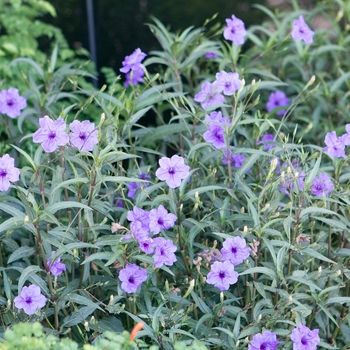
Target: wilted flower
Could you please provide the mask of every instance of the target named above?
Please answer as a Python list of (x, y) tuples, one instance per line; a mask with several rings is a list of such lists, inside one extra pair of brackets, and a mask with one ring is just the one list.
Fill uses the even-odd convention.
[[(283, 91), (277, 90), (276, 92), (272, 92), (269, 96), (269, 99), (266, 105), (266, 108), (268, 112), (270, 112), (276, 108), (279, 107), (287, 107), (289, 104), (289, 99)], [(286, 112), (286, 110), (279, 110), (276, 115), (283, 116)]]
[(28, 287), (26, 286), (22, 288), (20, 295), (14, 298), (14, 303), (15, 307), (19, 309), (23, 309), (27, 315), (32, 315), (39, 309), (45, 306), (46, 302), (46, 297), (43, 295), (41, 293), (40, 287), (35, 285), (31, 285)]
[(119, 280), (122, 281), (121, 287), (125, 292), (130, 293), (135, 293), (142, 283), (147, 280), (147, 270), (142, 268), (141, 268), (135, 264), (127, 264), (126, 267), (119, 271)]
[(277, 340), (276, 334), (267, 330), (265, 330), (263, 334), (259, 333), (254, 335), (248, 350), (276, 350), (279, 343)]
[(156, 172), (156, 176), (161, 180), (166, 182), (169, 187), (174, 188), (181, 186), (181, 181), (188, 176), (190, 171), (190, 167), (184, 163), (184, 158), (174, 154), (171, 158), (166, 157), (162, 157), (159, 161), (160, 168), (158, 168)]
[(310, 330), (308, 327), (300, 323), (298, 327), (293, 329), (291, 334), (290, 337), (293, 343), (293, 350), (316, 350), (320, 340), (318, 333), (319, 333), (319, 329)]
[(155, 252), (154, 259), (154, 265), (158, 268), (160, 268), (163, 264), (168, 266), (172, 266), (173, 264), (177, 259), (174, 253), (177, 249), (176, 245), (170, 240), (166, 240), (162, 237), (158, 237), (153, 239), (153, 243), (155, 248), (154, 254)]
[[(57, 257), (55, 261), (52, 264), (51, 259), (47, 259), (47, 266), (48, 266), (50, 271), (54, 276), (58, 276), (63, 273), (66, 269), (66, 265), (60, 262), (60, 257)], [(55, 251), (52, 251), (51, 255), (55, 255)]]
[(7, 191), (10, 187), (10, 182), (15, 182), (19, 180), (20, 172), (20, 170), (14, 166), (14, 158), (13, 158), (7, 154), (6, 154), (2, 157), (0, 157), (0, 191)]
[(300, 18), (293, 21), (293, 29), (291, 34), (293, 39), (297, 41), (305, 40), (303, 41), (308, 44), (312, 43), (313, 39), (314, 32), (310, 29), (308, 25), (305, 23), (304, 18), (301, 14), (299, 17)]
[(221, 249), (222, 259), (230, 261), (232, 264), (236, 265), (241, 264), (244, 260), (248, 258), (251, 250), (248, 246), (247, 248), (246, 240), (243, 238), (237, 236), (232, 238), (227, 238), (223, 243), (223, 248)]
[(19, 95), (19, 93), (18, 89), (12, 87), (7, 90), (4, 90), (0, 91), (0, 113), (8, 115), (10, 118), (14, 118), (18, 117), (21, 113), (21, 110), (27, 106), (27, 103), (25, 98)]
[(71, 131), (73, 132), (70, 137), (70, 141), (73, 146), (77, 148), (81, 151), (92, 151), (94, 146), (98, 143), (98, 132), (95, 128), (95, 124), (85, 119), (83, 122), (76, 120), (69, 125)]
[(120, 71), (124, 73), (128, 73), (131, 70), (135, 71), (142, 68), (141, 61), (148, 55), (144, 53), (143, 53), (140, 48), (137, 48), (130, 56), (126, 56), (124, 61), (122, 62), (123, 66), (120, 70)]
[(39, 123), (40, 127), (33, 135), (33, 142), (37, 143), (41, 143), (42, 148), (49, 153), (56, 151), (58, 147), (66, 145), (69, 141), (69, 135), (65, 132), (66, 124), (63, 119), (60, 118), (54, 121), (47, 115), (39, 119)]
[(224, 100), (224, 96), (220, 94), (218, 90), (217, 85), (214, 81), (214, 83), (204, 82), (201, 87), (201, 91), (196, 94), (194, 98), (194, 101), (201, 103), (202, 108), (204, 109), (208, 109), (212, 107), (213, 106), (223, 104)]
[(233, 41), (236, 45), (240, 45), (244, 43), (244, 38), (247, 33), (245, 26), (243, 21), (237, 18), (233, 15), (232, 15), (231, 19), (226, 19), (227, 26), (225, 27), (224, 32), (223, 34), (225, 39), (228, 40)]
[(228, 73), (224, 71), (220, 71), (222, 72), (216, 73), (216, 78), (217, 88), (218, 92), (223, 92), (223, 94), (229, 96), (233, 95), (235, 91), (239, 90), (241, 83), (238, 73), (234, 72), (230, 72)]
[(270, 134), (265, 134), (258, 143), (258, 145), (260, 144), (264, 144), (263, 150), (269, 150), (274, 148), (275, 146), (269, 143), (276, 141), (275, 140), (274, 135)]
[(320, 196), (327, 195), (331, 193), (333, 191), (334, 187), (333, 183), (332, 183), (330, 178), (325, 174), (321, 174), (320, 176), (314, 179), (312, 184), (311, 187), (311, 192), (313, 195)]
[(238, 279), (238, 273), (234, 269), (234, 265), (229, 261), (227, 260), (223, 262), (218, 261), (214, 262), (211, 267), (211, 271), (208, 273), (206, 281), (208, 284), (212, 284), (222, 291), (224, 290), (228, 290), (231, 284), (235, 284)]
[(177, 219), (176, 215), (169, 213), (168, 212), (161, 204), (157, 209), (152, 209), (149, 214), (150, 223), (149, 224), (150, 231), (154, 233), (154, 234), (158, 234), (161, 230), (167, 230), (172, 227), (173, 227), (175, 222)]
[(325, 137), (325, 143), (327, 147), (323, 148), (323, 151), (327, 152), (330, 157), (332, 158), (336, 158), (341, 157), (347, 159), (347, 157), (345, 153), (345, 145), (342, 137), (338, 137), (337, 138), (335, 130), (331, 132), (327, 133)]

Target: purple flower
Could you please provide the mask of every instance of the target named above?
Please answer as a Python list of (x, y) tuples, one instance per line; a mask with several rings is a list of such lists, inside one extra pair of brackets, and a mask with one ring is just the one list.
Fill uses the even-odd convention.
[(347, 123), (346, 128), (347, 133), (341, 136), (341, 138), (345, 146), (346, 146), (350, 145), (350, 124), (348, 124)]
[(130, 293), (135, 293), (142, 283), (147, 280), (147, 270), (139, 267), (135, 264), (127, 264), (125, 268), (121, 269), (119, 273), (119, 277), (120, 281), (122, 281), (121, 287), (125, 292)]
[(258, 143), (258, 145), (260, 144), (264, 144), (263, 150), (269, 150), (274, 148), (275, 146), (269, 143), (276, 141), (273, 135), (271, 134), (264, 134), (262, 138)]
[(141, 61), (148, 55), (144, 53), (143, 53), (140, 48), (137, 48), (130, 56), (126, 56), (124, 61), (122, 62), (123, 66), (120, 70), (120, 71), (124, 73), (128, 73), (131, 70), (135, 71), (142, 68)]
[(205, 54), (205, 58), (209, 59), (214, 58), (216, 58), (218, 55), (216, 53), (212, 52), (208, 52)]
[(25, 98), (19, 95), (19, 93), (18, 89), (12, 87), (7, 90), (4, 90), (0, 91), (0, 113), (8, 115), (10, 118), (14, 118), (18, 117), (21, 113), (21, 110), (27, 106), (27, 103)]
[[(289, 99), (283, 91), (277, 90), (276, 92), (272, 92), (269, 96), (269, 99), (266, 105), (266, 108), (268, 112), (270, 112), (276, 108), (279, 107), (287, 107), (289, 104)], [(286, 110), (279, 110), (276, 115), (283, 116), (286, 112)]]
[(168, 266), (172, 266), (175, 261), (177, 260), (175, 255), (174, 253), (177, 249), (176, 245), (170, 240), (166, 240), (162, 237), (158, 237), (153, 239), (153, 244), (155, 248), (154, 254), (154, 265), (158, 268), (160, 268), (163, 264)]
[(216, 74), (217, 92), (223, 92), (223, 94), (229, 96), (233, 95), (235, 91), (236, 91), (240, 88), (241, 84), (238, 73), (232, 72), (226, 73), (228, 72), (222, 71)]
[(129, 71), (131, 72), (126, 73), (126, 80), (124, 84), (124, 87), (128, 87), (131, 85), (136, 85), (139, 83), (143, 83), (144, 81), (143, 76), (144, 78), (145, 73), (143, 69), (141, 68), (134, 70)]
[(128, 197), (133, 199), (135, 198), (135, 194), (139, 187), (137, 183), (135, 182), (131, 182), (127, 184), (128, 191), (127, 195)]
[[(50, 271), (54, 276), (58, 276), (63, 273), (66, 269), (66, 265), (60, 262), (60, 257), (58, 257), (52, 264), (51, 259), (47, 259), (47, 266), (48, 266)], [(51, 255), (55, 255), (55, 251), (52, 251)]]
[(132, 211), (128, 211), (127, 218), (127, 220), (131, 222), (130, 227), (130, 231), (137, 241), (142, 241), (149, 237), (150, 230), (149, 229), (149, 212), (146, 211), (135, 206)]
[(225, 150), (223, 154), (222, 163), (226, 165), (230, 162), (230, 166), (238, 168), (242, 167), (243, 164), (246, 157), (245, 155), (239, 154), (231, 154), (233, 153), (229, 150)]
[(141, 241), (139, 241), (139, 246), (141, 250), (147, 254), (153, 254), (155, 248), (153, 239), (149, 237), (147, 237), (147, 238)]
[(325, 137), (325, 143), (327, 147), (323, 148), (323, 151), (327, 152), (330, 157), (333, 158), (343, 157), (343, 158), (347, 159), (347, 157), (345, 153), (345, 145), (342, 137), (338, 137), (337, 138), (335, 130), (331, 132), (327, 133)]
[(320, 341), (319, 334), (318, 336), (319, 329), (310, 330), (308, 327), (300, 323), (298, 327), (293, 329), (291, 334), (290, 337), (293, 343), (293, 350), (316, 350), (318, 345)]
[(161, 180), (166, 182), (169, 187), (174, 188), (181, 186), (181, 180), (187, 177), (190, 171), (190, 167), (184, 163), (184, 158), (174, 154), (171, 158), (163, 157), (159, 160), (160, 169), (159, 167), (156, 172), (156, 176)]
[(150, 223), (149, 224), (150, 231), (154, 233), (154, 234), (158, 234), (161, 230), (167, 230), (172, 227), (173, 227), (175, 222), (177, 219), (176, 215), (169, 213), (168, 212), (161, 204), (157, 209), (152, 209), (149, 214)]
[[(289, 176), (285, 171), (283, 178), (284, 177), (283, 181), (279, 186), (279, 191), (288, 195), (290, 194), (290, 190), (294, 190), (295, 188), (295, 180), (296, 180), (297, 180), (298, 188), (302, 192), (305, 186), (305, 179), (306, 175), (304, 171), (300, 172), (297, 177), (296, 179), (295, 178), (295, 174), (291, 171)], [(285, 162), (282, 166), (287, 166)]]
[(66, 124), (63, 119), (60, 118), (54, 121), (47, 115), (39, 119), (39, 123), (40, 127), (33, 135), (33, 142), (37, 143), (41, 143), (42, 148), (49, 153), (56, 151), (58, 147), (66, 145), (69, 141), (69, 135), (65, 132)]
[(92, 151), (94, 146), (98, 143), (98, 132), (95, 128), (95, 124), (85, 119), (83, 122), (76, 120), (69, 125), (71, 131), (73, 132), (70, 137), (70, 141), (73, 146), (77, 148), (81, 151)]
[(39, 309), (45, 306), (46, 302), (46, 296), (42, 295), (39, 287), (35, 285), (31, 285), (28, 287), (26, 286), (22, 288), (21, 294), (14, 299), (14, 303), (15, 307), (19, 309), (23, 309), (27, 315), (32, 315)]
[(228, 40), (233, 41), (236, 45), (240, 45), (244, 43), (244, 38), (247, 33), (245, 26), (243, 21), (237, 18), (233, 15), (232, 15), (231, 19), (226, 19), (227, 26), (225, 27), (224, 32), (223, 34), (225, 39)]
[(251, 250), (247, 245), (245, 239), (237, 236), (238, 237), (231, 238), (227, 238), (223, 243), (223, 248), (221, 249), (222, 259), (230, 261), (233, 265), (237, 265), (241, 264), (244, 260), (248, 258)]
[(238, 273), (234, 269), (234, 265), (229, 261), (227, 260), (223, 262), (216, 261), (212, 264), (211, 269), (207, 276), (206, 283), (215, 285), (218, 289), (222, 291), (224, 290), (228, 290), (231, 284), (235, 284), (238, 279)]
[(0, 191), (7, 191), (10, 187), (10, 182), (15, 182), (19, 180), (20, 172), (20, 170), (14, 166), (14, 158), (13, 158), (7, 154), (6, 154), (2, 157), (0, 157)]
[(305, 23), (304, 18), (301, 14), (299, 18), (299, 19), (294, 20), (293, 23), (293, 27), (291, 35), (294, 40), (299, 41), (304, 40), (304, 42), (308, 44), (312, 43), (313, 39), (314, 32), (310, 29), (308, 25)]
[(226, 147), (225, 138), (226, 130), (231, 127), (231, 123), (229, 118), (223, 118), (221, 112), (214, 111), (210, 115), (206, 115), (206, 119), (205, 121), (208, 125), (208, 129), (203, 135), (204, 141), (211, 143), (214, 147), (219, 149)]
[(330, 178), (325, 174), (321, 174), (320, 176), (314, 179), (312, 184), (311, 187), (311, 192), (313, 195), (320, 196), (327, 195), (331, 193), (333, 191), (334, 187), (333, 183), (332, 183)]
[(248, 350), (276, 350), (279, 343), (277, 340), (276, 334), (267, 330), (265, 330), (263, 334), (259, 333), (254, 335)]
[(204, 82), (201, 87), (201, 91), (196, 94), (194, 98), (194, 101), (201, 103), (202, 108), (204, 109), (208, 109), (215, 105), (218, 105), (223, 104), (224, 100), (224, 96), (220, 94), (217, 88), (217, 84), (214, 82), (215, 83)]

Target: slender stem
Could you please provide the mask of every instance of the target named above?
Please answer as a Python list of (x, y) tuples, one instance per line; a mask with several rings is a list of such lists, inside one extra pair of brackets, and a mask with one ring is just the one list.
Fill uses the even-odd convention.
[[(66, 175), (65, 160), (62, 152), (61, 157), (61, 168), (63, 169), (62, 176), (62, 180), (65, 181), (66, 181)], [(67, 208), (68, 218), (69, 216), (69, 222), (72, 223), (72, 210), (71, 208)], [(64, 191), (65, 195), (65, 199), (68, 203), (69, 201), (68, 189), (65, 186)]]

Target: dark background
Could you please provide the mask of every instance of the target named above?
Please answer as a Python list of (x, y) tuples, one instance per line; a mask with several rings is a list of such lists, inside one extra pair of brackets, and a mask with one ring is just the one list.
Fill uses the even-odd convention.
[[(247, 28), (251, 24), (259, 24), (265, 19), (265, 14), (251, 5), (257, 3), (267, 6), (272, 9), (280, 10), (291, 5), (291, 0), (93, 0), (96, 47), (96, 58), (97, 70), (105, 66), (114, 68), (118, 72), (126, 55), (130, 55), (138, 46), (146, 53), (153, 49), (159, 49), (159, 45), (145, 23), (152, 23), (150, 16), (153, 15), (174, 32), (192, 26), (201, 27), (207, 19), (218, 13), (217, 17), (213, 23), (219, 23), (224, 27), (226, 18), (230, 18), (232, 14), (244, 21)], [(84, 47), (90, 51), (88, 36), (87, 7), (87, 0), (49, 0), (56, 9), (57, 13), (57, 18), (47, 17), (45, 20), (59, 27), (62, 31), (72, 48)], [(317, 1), (307, 0), (298, 0), (301, 7), (308, 7)]]

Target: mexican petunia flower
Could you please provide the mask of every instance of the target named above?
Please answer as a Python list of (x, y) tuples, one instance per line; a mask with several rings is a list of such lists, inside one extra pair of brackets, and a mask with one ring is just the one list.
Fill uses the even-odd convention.
[(264, 334), (259, 333), (254, 335), (248, 350), (276, 350), (278, 346), (279, 342), (277, 341), (277, 337), (275, 333), (266, 330), (262, 333)]
[(147, 254), (153, 254), (154, 252), (155, 247), (154, 246), (154, 242), (152, 238), (148, 237), (147, 238), (141, 241), (139, 241), (139, 246), (141, 250)]
[(330, 178), (325, 174), (321, 174), (320, 176), (314, 179), (312, 184), (311, 187), (311, 192), (313, 195), (320, 196), (327, 195), (331, 193), (333, 191), (334, 187), (333, 183), (332, 183)]
[(208, 52), (205, 54), (205, 58), (210, 59), (218, 57), (218, 54), (217, 54), (213, 52)]
[(257, 144), (264, 144), (263, 150), (269, 150), (274, 148), (275, 146), (270, 143), (275, 141), (275, 140), (274, 136), (271, 134), (265, 134)]
[(212, 264), (211, 269), (207, 276), (206, 282), (209, 284), (212, 284), (222, 291), (224, 290), (228, 290), (231, 284), (235, 284), (238, 279), (238, 273), (234, 269), (234, 265), (229, 261), (227, 260), (223, 262), (216, 261)]
[(143, 268), (141, 268), (135, 264), (127, 264), (125, 268), (121, 269), (119, 273), (119, 280), (122, 281), (121, 287), (125, 292), (130, 293), (135, 293), (140, 286), (141, 286), (143, 282), (147, 280), (147, 270)]
[[(57, 257), (55, 261), (52, 264), (51, 259), (47, 259), (47, 266), (48, 266), (50, 271), (54, 276), (58, 276), (63, 273), (66, 269), (66, 265), (60, 261), (60, 257)], [(50, 254), (53, 255), (55, 254), (55, 251), (54, 251)]]
[[(272, 112), (275, 108), (280, 107), (288, 107), (289, 105), (289, 99), (283, 91), (277, 90), (276, 92), (272, 92), (269, 96), (269, 99), (266, 105), (266, 108), (268, 112)], [(276, 115), (283, 116), (286, 112), (286, 110), (279, 110)]]
[(45, 306), (46, 302), (46, 297), (43, 295), (41, 293), (40, 287), (35, 285), (31, 285), (28, 287), (26, 286), (22, 288), (20, 295), (14, 298), (14, 303), (15, 307), (19, 309), (23, 309), (27, 315), (32, 315), (38, 310)]
[(169, 213), (168, 212), (161, 204), (157, 209), (152, 209), (149, 214), (149, 219), (150, 221), (149, 225), (150, 231), (154, 233), (154, 234), (158, 234), (161, 230), (167, 230), (172, 227), (173, 227), (175, 222), (177, 219), (176, 215)]
[(347, 124), (346, 127), (346, 131), (347, 133), (341, 136), (341, 138), (345, 146), (346, 146), (350, 145), (350, 124)]
[(291, 334), (290, 337), (293, 343), (293, 350), (316, 350), (320, 340), (318, 333), (319, 333), (319, 329), (310, 330), (308, 327), (300, 323), (298, 327), (293, 329)]
[(153, 239), (153, 244), (155, 248), (154, 254), (154, 265), (158, 268), (159, 268), (164, 265), (170, 266), (174, 265), (173, 264), (177, 259), (175, 254), (174, 254), (177, 249), (177, 246), (170, 240), (166, 240), (162, 237), (158, 237)]
[(214, 111), (209, 115), (207, 115), (205, 121), (208, 126), (208, 130), (202, 135), (205, 141), (212, 144), (216, 148), (220, 149), (226, 147), (225, 136), (227, 129), (231, 127), (231, 123), (229, 118), (223, 118), (221, 112)]
[(98, 132), (95, 128), (95, 124), (87, 120), (85, 120), (82, 122), (75, 120), (69, 126), (72, 133), (70, 137), (70, 141), (73, 146), (77, 148), (81, 151), (92, 151), (94, 146), (98, 143)]
[(325, 137), (325, 142), (326, 146), (327, 147), (323, 148), (323, 151), (327, 152), (330, 157), (333, 158), (337, 158), (341, 157), (347, 159), (347, 157), (345, 153), (345, 145), (342, 137), (338, 137), (337, 138), (335, 130), (331, 132), (327, 133)]
[(69, 135), (65, 132), (66, 124), (63, 119), (60, 118), (54, 121), (47, 115), (39, 119), (39, 123), (40, 127), (33, 135), (33, 142), (37, 143), (41, 143), (42, 148), (49, 153), (56, 151), (59, 146), (65, 146), (69, 141)]
[(230, 261), (233, 265), (237, 265), (241, 264), (244, 260), (248, 258), (251, 250), (247, 245), (245, 239), (237, 236), (238, 237), (231, 238), (227, 238), (223, 243), (223, 247), (221, 250), (221, 254), (222, 260), (226, 261), (226, 260)]
[(140, 48), (137, 48), (130, 56), (126, 56), (124, 61), (122, 62), (123, 66), (120, 70), (120, 71), (124, 73), (128, 73), (131, 70), (135, 71), (142, 68), (141, 61), (148, 55), (144, 53), (143, 53)]
[(231, 19), (226, 19), (226, 23), (227, 25), (224, 30), (223, 34), (225, 39), (228, 40), (233, 41), (236, 45), (240, 45), (244, 43), (244, 37), (246, 36), (247, 32), (243, 21), (237, 18), (233, 15), (232, 15)]
[(0, 113), (5, 114), (11, 118), (15, 118), (21, 115), (21, 111), (23, 108), (27, 107), (27, 103), (25, 98), (19, 95), (19, 93), (18, 89), (12, 87), (7, 90), (4, 90), (0, 91)]
[(10, 187), (10, 182), (15, 182), (19, 180), (20, 172), (20, 170), (14, 166), (14, 158), (13, 158), (7, 154), (6, 154), (2, 157), (0, 157), (0, 191), (7, 191)]
[(240, 87), (242, 82), (240, 81), (238, 73), (234, 72), (230, 72), (228, 73), (224, 71), (220, 71), (222, 72), (216, 73), (216, 78), (217, 88), (218, 92), (223, 92), (224, 95), (229, 96), (233, 95)]
[(150, 232), (149, 227), (149, 212), (135, 206), (132, 211), (128, 211), (127, 216), (127, 220), (131, 222), (130, 227), (130, 231), (137, 241), (142, 241), (149, 237)]
[(239, 154), (234, 154), (229, 150), (225, 150), (223, 154), (222, 163), (226, 165), (230, 164), (232, 167), (241, 168), (243, 164), (246, 157), (245, 155)]
[[(149, 182), (139, 183), (134, 182), (130, 182), (127, 186), (128, 190), (128, 197), (134, 199), (135, 197), (136, 191), (143, 186), (147, 187), (149, 186)], [(141, 173), (138, 177), (140, 179), (145, 180), (150, 178), (150, 175), (145, 173)]]
[(180, 187), (182, 180), (188, 176), (190, 171), (190, 167), (184, 163), (184, 158), (174, 154), (171, 158), (166, 157), (162, 157), (159, 161), (160, 168), (158, 168), (155, 174), (161, 180), (166, 182), (169, 187), (173, 188)]
[(201, 107), (204, 109), (208, 109), (216, 105), (218, 105), (223, 104), (224, 100), (224, 96), (220, 94), (218, 90), (217, 85), (214, 81), (214, 83), (204, 82), (201, 87), (201, 91), (196, 94), (194, 98), (194, 101), (201, 103)]
[(143, 78), (145, 74), (144, 70), (142, 68), (138, 68), (140, 69), (132, 70), (130, 72), (126, 73), (126, 80), (124, 84), (124, 87), (128, 87), (131, 85), (137, 85), (138, 83), (142, 83), (144, 82), (144, 78)]
[(313, 37), (314, 33), (305, 22), (304, 18), (301, 14), (299, 17), (300, 18), (293, 21), (293, 27), (291, 35), (294, 40), (299, 41), (304, 40), (305, 43), (309, 44), (313, 42)]

